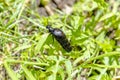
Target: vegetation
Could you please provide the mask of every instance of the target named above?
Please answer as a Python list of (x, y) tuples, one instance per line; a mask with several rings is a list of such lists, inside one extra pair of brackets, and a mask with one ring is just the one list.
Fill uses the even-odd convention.
[[(74, 4), (73, 8), (73, 12), (70, 14), (66, 14), (61, 11), (57, 10), (56, 9), (57, 13), (51, 16), (47, 17), (42, 17), (36, 12), (37, 8), (35, 5), (35, 0), (1, 0), (0, 3), (0, 80), (7, 80), (9, 79), (14, 80), (110, 80), (116, 77), (120, 74), (119, 70), (120, 66), (120, 39), (120, 8), (120, 4), (119, 0), (112, 1), (112, 0), (107, 1), (101, 0), (81, 0)], [(72, 46), (73, 49), (70, 53), (66, 52), (48, 31), (45, 27), (49, 24), (54, 28), (60, 28), (66, 35)]]

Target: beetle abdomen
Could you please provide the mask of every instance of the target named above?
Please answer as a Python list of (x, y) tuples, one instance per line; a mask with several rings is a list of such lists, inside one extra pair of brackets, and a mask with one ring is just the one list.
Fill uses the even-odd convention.
[(64, 49), (68, 52), (70, 52), (72, 49), (71, 45), (70, 44), (70, 43), (66, 37), (66, 36), (63, 32), (63, 31), (57, 28), (53, 28), (50, 26), (45, 27), (49, 30), (49, 31), (55, 38)]

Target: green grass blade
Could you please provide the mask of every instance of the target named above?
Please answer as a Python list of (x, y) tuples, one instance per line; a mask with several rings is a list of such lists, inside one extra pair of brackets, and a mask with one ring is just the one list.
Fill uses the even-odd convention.
[(26, 66), (22, 65), (22, 68), (23, 70), (27, 76), (28, 80), (36, 80), (34, 76), (32, 75), (31, 71), (28, 70)]
[(37, 44), (35, 48), (35, 53), (38, 53), (42, 47), (46, 40), (49, 34), (45, 34), (41, 36), (38, 43)]
[(72, 65), (70, 61), (71, 60), (69, 60), (65, 61), (65, 63), (66, 71), (68, 75), (68, 79), (66, 80), (72, 80), (71, 76), (72, 70)]
[(19, 80), (16, 75), (15, 73), (10, 67), (6, 61), (4, 62), (4, 66), (8, 74), (12, 80)]

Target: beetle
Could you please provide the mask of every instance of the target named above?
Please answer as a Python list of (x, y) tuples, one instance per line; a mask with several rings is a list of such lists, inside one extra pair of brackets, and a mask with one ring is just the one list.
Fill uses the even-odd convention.
[(57, 28), (53, 28), (49, 25), (46, 26), (46, 27), (49, 31), (55, 38), (62, 47), (63, 49), (64, 47), (64, 50), (68, 52), (72, 51), (72, 48), (69, 41), (68, 40), (64, 32), (61, 30)]

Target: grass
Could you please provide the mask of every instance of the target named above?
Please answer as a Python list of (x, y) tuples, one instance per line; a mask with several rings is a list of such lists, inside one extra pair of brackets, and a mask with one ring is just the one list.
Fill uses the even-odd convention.
[[(98, 1), (96, 0), (81, 0), (75, 4), (74, 3), (73, 9), (73, 13), (69, 15), (65, 14), (59, 10), (58, 13), (48, 17), (41, 17), (37, 12), (37, 8), (35, 5), (35, 0), (28, 2), (25, 0), (2, 0), (0, 4), (0, 80), (6, 80), (10, 79), (15, 80), (26, 80), (24, 79), (31, 80), (84, 80), (82, 79), (91, 80), (110, 80), (115, 77), (119, 77), (119, 73), (120, 63), (119, 59), (120, 53), (120, 46), (119, 42), (120, 36), (120, 27), (119, 20), (120, 22), (119, 4), (120, 6), (119, 0), (114, 1), (111, 3), (112, 0), (106, 2), (103, 0)], [(73, 48), (72, 52), (66, 52), (59, 44), (56, 40), (53, 40), (53, 37), (49, 33), (45, 26), (49, 24), (55, 28), (61, 28), (66, 35), (70, 42)]]

